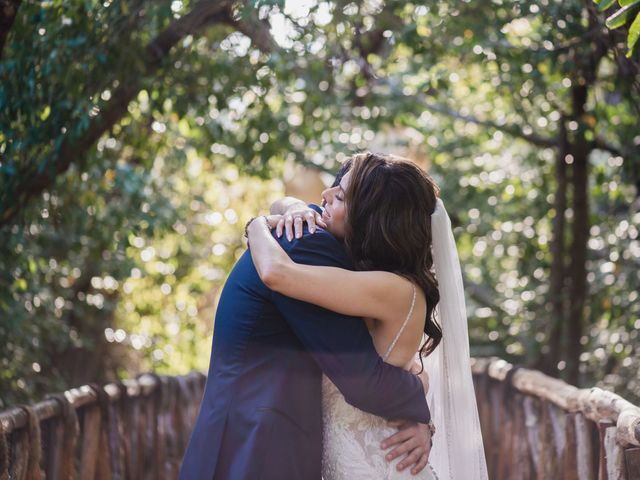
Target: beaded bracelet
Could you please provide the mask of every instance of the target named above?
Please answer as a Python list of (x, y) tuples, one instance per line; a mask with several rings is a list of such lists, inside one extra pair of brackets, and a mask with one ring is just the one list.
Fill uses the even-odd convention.
[(262, 216), (253, 217), (249, 219), (245, 225), (244, 232), (244, 237), (248, 239), (248, 229), (250, 224), (255, 220), (259, 218), (264, 218), (266, 224), (268, 225), (268, 219), (266, 215), (260, 215)]
[(434, 436), (436, 432), (436, 428), (432, 420), (430, 420), (427, 424), (428, 427), (431, 433), (432, 438)]

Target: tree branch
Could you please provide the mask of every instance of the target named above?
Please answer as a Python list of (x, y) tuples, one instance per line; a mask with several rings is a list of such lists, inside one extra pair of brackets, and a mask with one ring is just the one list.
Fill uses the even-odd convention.
[(593, 144), (594, 148), (596, 148), (601, 150), (605, 150), (616, 156), (621, 156), (619, 157), (627, 158), (628, 156), (627, 152), (622, 151), (621, 149), (608, 143), (606, 140), (600, 137), (596, 137)]
[(21, 0), (0, 0), (0, 58), (2, 58), (2, 54), (7, 37), (13, 25), (21, 2)]
[(445, 106), (425, 102), (424, 107), (430, 111), (446, 115), (453, 118), (478, 125), (498, 130), (508, 134), (511, 136), (525, 140), (534, 145), (545, 148), (549, 147), (553, 148), (558, 146), (558, 140), (555, 138), (544, 137), (536, 134), (528, 134), (523, 131), (523, 127), (516, 125), (502, 125), (489, 120), (482, 120), (470, 115), (464, 115)]
[(270, 23), (266, 20), (260, 20), (254, 12), (251, 12), (250, 15), (242, 18), (234, 18), (229, 11), (222, 19), (223, 22), (231, 26), (249, 38), (257, 49), (266, 54), (272, 53), (280, 48), (273, 38), (270, 32)]
[(148, 45), (143, 56), (143, 73), (130, 81), (124, 82), (115, 90), (110, 101), (100, 114), (92, 119), (80, 138), (74, 139), (68, 133), (57, 152), (47, 161), (51, 167), (40, 168), (36, 160), (32, 161), (16, 174), (17, 184), (12, 188), (4, 188), (0, 194), (0, 227), (7, 225), (31, 199), (53, 184), (57, 176), (63, 173), (74, 163), (82, 165), (89, 149), (93, 146), (96, 141), (128, 112), (128, 105), (134, 99), (141, 87), (143, 79), (158, 70), (171, 49), (185, 36), (195, 33), (206, 26), (221, 22), (227, 15), (233, 0), (223, 0), (216, 2), (208, 0), (200, 0), (189, 13), (173, 22)]
[(501, 316), (506, 316), (507, 314), (500, 305), (496, 304), (494, 299), (490, 292), (490, 290), (480, 284), (475, 283), (468, 279), (467, 275), (463, 272), (462, 272), (464, 288), (466, 293), (468, 294), (470, 298), (480, 305), (489, 308), (497, 313)]

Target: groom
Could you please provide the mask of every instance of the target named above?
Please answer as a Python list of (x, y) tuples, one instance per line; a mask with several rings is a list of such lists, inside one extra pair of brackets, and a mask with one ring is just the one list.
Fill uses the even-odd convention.
[[(322, 431), (321, 379), (325, 373), (352, 405), (378, 416), (425, 424), (430, 418), (421, 381), (412, 374), (382, 362), (375, 349), (364, 322), (359, 318), (345, 316), (272, 292), (261, 282), (247, 250), (235, 265), (224, 287), (217, 309), (209, 373), (198, 418), (185, 455), (180, 474), (180, 480), (213, 479), (321, 479)], [(305, 230), (303, 237), (290, 242), (282, 238), (277, 240), (294, 261), (306, 264), (353, 268), (341, 242), (327, 232), (319, 229), (312, 236)], [(414, 434), (394, 435), (405, 442), (397, 450), (402, 453), (427, 439), (419, 438), (420, 429), (407, 429)]]

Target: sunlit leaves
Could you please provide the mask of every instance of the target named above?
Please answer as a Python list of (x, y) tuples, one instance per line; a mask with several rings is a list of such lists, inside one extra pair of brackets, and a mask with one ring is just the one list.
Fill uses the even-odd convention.
[[(617, 0), (617, 2), (621, 8), (616, 11), (606, 19), (606, 26), (611, 29), (617, 29), (630, 23), (629, 31), (627, 39), (627, 58), (633, 55), (637, 41), (640, 36), (640, 0)], [(616, 0), (594, 0), (595, 3), (598, 4), (598, 10), (602, 12), (609, 10), (616, 2)]]
[(620, 27), (624, 25), (633, 18), (639, 8), (635, 5), (640, 5), (640, 2), (634, 2), (634, 4), (632, 5), (625, 6), (609, 17), (607, 18), (606, 23), (607, 27), (611, 29), (615, 29)]
[[(178, 373), (205, 365), (217, 290), (239, 252), (241, 225), (281, 191), (281, 184), (247, 176), (280, 177), (284, 165), (296, 162), (331, 170), (351, 152), (368, 148), (404, 154), (424, 164), (439, 182), (453, 222), (469, 290), (470, 329), (473, 353), (502, 355), (522, 363), (537, 357), (547, 344), (549, 270), (554, 196), (557, 187), (553, 169), (559, 123), (565, 119), (570, 138), (601, 139), (630, 151), (638, 147), (637, 115), (619, 59), (610, 53), (601, 62), (585, 116), (570, 119), (573, 86), (584, 80), (577, 72), (578, 61), (591, 54), (583, 1), (445, 2), (430, 4), (392, 0), (383, 2), (254, 2), (259, 19), (270, 22), (277, 49), (261, 51), (248, 37), (223, 23), (190, 37), (168, 58), (161, 74), (144, 80), (125, 117), (99, 139), (82, 168), (69, 171), (1, 238), (0, 255), (0, 342), (8, 347), (0, 358), (2, 390), (27, 393), (58, 388), (51, 381), (65, 378), (65, 352), (85, 349), (110, 362), (107, 375), (150, 368)], [(3, 82), (0, 88), (0, 182), (11, 181), (21, 165), (35, 161), (38, 168), (52, 168), (46, 160), (66, 131), (80, 136), (92, 115), (100, 115), (120, 84), (138, 73), (140, 49), (171, 20), (189, 11), (190, 2), (105, 2), (90, 8), (72, 0), (41, 5), (25, 4), (0, 66)], [(623, 381), (640, 363), (639, 353), (631, 348), (639, 314), (637, 262), (640, 255), (635, 218), (629, 218), (637, 179), (632, 160), (602, 149), (592, 154), (591, 205), (588, 276), (590, 298), (583, 373), (591, 385), (598, 379), (636, 393), (640, 387)], [(252, 18), (256, 10), (237, 11), (237, 18)], [(540, 146), (523, 139), (532, 135), (545, 139)]]
[(640, 37), (640, 14), (635, 17), (635, 19), (629, 29), (628, 41), (627, 46), (628, 50), (627, 56), (631, 56), (633, 52), (637, 42)]
[(616, 2), (617, 4), (617, 0), (594, 0), (594, 1), (598, 6), (598, 11), (603, 12), (612, 7)]

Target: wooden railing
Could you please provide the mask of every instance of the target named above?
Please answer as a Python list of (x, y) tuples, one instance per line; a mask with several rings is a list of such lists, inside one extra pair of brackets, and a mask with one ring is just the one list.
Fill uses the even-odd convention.
[(171, 377), (145, 374), (134, 380), (129, 380), (104, 386), (89, 385), (50, 397), (32, 406), (17, 406), (0, 413), (0, 479), (34, 480), (44, 478), (57, 480), (120, 479), (160, 480), (176, 478), (181, 459), (196, 417), (204, 387), (205, 377), (197, 372), (185, 376)]
[[(89, 385), (50, 397), (32, 406), (17, 406), (0, 413), (0, 480), (71, 479), (174, 479), (196, 417), (206, 378), (197, 372), (184, 376), (170, 377), (145, 374), (136, 379), (103, 386)], [(597, 388), (579, 389), (536, 371), (515, 367), (500, 359), (473, 359), (473, 370), (490, 480), (560, 479), (565, 480), (640, 480), (640, 409), (618, 396)]]
[(560, 380), (549, 377), (538, 371), (515, 367), (502, 359), (474, 359), (472, 367), (490, 479), (495, 480), (511, 479), (524, 480), (532, 479), (587, 480), (640, 480), (640, 409), (619, 396), (599, 388), (579, 389)]

